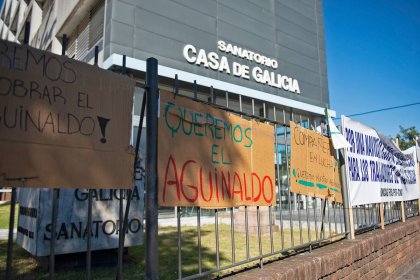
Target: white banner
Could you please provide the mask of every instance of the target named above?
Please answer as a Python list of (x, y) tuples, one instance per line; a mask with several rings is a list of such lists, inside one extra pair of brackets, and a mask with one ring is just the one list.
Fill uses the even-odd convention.
[(392, 142), (385, 138), (374, 129), (344, 116), (342, 116), (343, 133), (346, 139), (352, 146), (345, 149), (345, 158), (347, 182), (350, 206), (393, 201), (405, 201), (419, 198), (418, 172), (416, 168), (416, 149), (413, 147), (402, 152), (392, 144)]
[[(19, 188), (18, 200), (19, 204), (19, 216), (16, 243), (35, 256), (48, 256), (50, 251), (50, 242), (52, 230), (51, 225), (51, 205), (52, 190), (44, 188)], [(58, 212), (56, 232), (56, 254), (66, 254), (86, 251), (88, 200), (88, 189), (73, 189), (67, 188), (60, 190), (58, 202)], [(118, 239), (121, 226), (119, 219), (119, 210), (120, 200), (123, 199), (123, 208), (125, 212), (127, 197), (127, 190), (122, 190), (124, 196), (120, 197), (120, 189), (92, 189), (92, 250), (100, 250), (118, 248)], [(134, 184), (133, 193), (130, 208), (127, 231), (124, 246), (129, 247), (143, 244), (144, 183), (144, 173), (138, 170)]]

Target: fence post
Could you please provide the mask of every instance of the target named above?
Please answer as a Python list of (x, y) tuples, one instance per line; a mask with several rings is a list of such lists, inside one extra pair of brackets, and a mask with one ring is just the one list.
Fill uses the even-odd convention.
[(401, 201), (401, 220), (403, 223), (406, 222), (405, 209), (404, 201)]
[(146, 229), (146, 279), (159, 279), (158, 235), (158, 203), (157, 180), (157, 145), (158, 113), (159, 115), (158, 108), (159, 96), (158, 89), (158, 61), (154, 58), (148, 58), (146, 68), (146, 83), (148, 88), (146, 101), (146, 107), (147, 111), (146, 118), (146, 125), (147, 129), (146, 142), (147, 151), (146, 158)]
[(384, 214), (384, 203), (380, 203), (380, 219), (381, 229), (385, 229)]
[(346, 173), (344, 149), (343, 149), (339, 151), (339, 160), (341, 175), (342, 197), (343, 200), (344, 216), (345, 231), (350, 233), (347, 236), (347, 238), (353, 240), (355, 237), (355, 233), (353, 217), (353, 212), (349, 202), (347, 186), (347, 180)]
[(11, 279), (12, 273), (12, 268), (13, 248), (13, 236), (14, 226), (15, 216), (16, 196), (16, 189), (14, 186), (12, 189), (11, 196), (10, 211), (9, 228), (8, 237), (7, 250), (6, 279)]

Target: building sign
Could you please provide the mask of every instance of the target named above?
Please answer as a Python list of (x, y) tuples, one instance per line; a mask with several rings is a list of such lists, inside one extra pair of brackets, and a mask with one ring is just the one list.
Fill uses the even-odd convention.
[(330, 139), (322, 135), (304, 128), (295, 124), (294, 122), (290, 122), (291, 136), (291, 152), (290, 175), (291, 191), (297, 193), (331, 200), (342, 203), (342, 196), (338, 162), (335, 157), (335, 152)]
[(220, 52), (231, 55), (256, 64), (257, 65), (253, 67), (235, 62), (229, 62), (226, 56), (220, 55), (216, 52), (209, 52), (203, 49), (199, 49), (190, 44), (185, 45), (183, 49), (183, 57), (190, 63), (200, 66), (248, 80), (253, 79), (256, 83), (265, 84), (280, 89), (299, 94), (300, 92), (299, 84), (297, 80), (287, 76), (276, 72), (278, 67), (278, 63), (276, 59), (267, 57), (256, 52), (219, 40), (217, 43), (217, 47)]
[(175, 97), (171, 93), (160, 91), (160, 110), (158, 142), (158, 180), (159, 202), (160, 206), (196, 206), (213, 208), (230, 207), (245, 205), (257, 205), (262, 206), (275, 205), (276, 201), (274, 169), (274, 127), (254, 120), (249, 121), (202, 103), (195, 102), (179, 96)]
[[(130, 78), (67, 58), (25, 46), (0, 40), (0, 177), (17, 179), (15, 178), (31, 177), (26, 182), (26, 187), (39, 187), (128, 188), (132, 187), (134, 153), (129, 148), (130, 139), (133, 97), (135, 82)], [(15, 186), (21, 186), (18, 181)]]
[[(35, 256), (46, 256), (50, 255), (51, 223), (52, 191), (48, 189), (30, 188), (20, 188), (18, 193), (19, 213), (16, 243)], [(66, 254), (86, 251), (88, 199), (88, 189), (62, 189), (59, 194), (58, 205), (58, 214), (56, 232), (56, 254)], [(118, 238), (121, 225), (119, 219), (120, 189), (94, 189), (93, 192), (91, 237), (92, 243), (92, 250), (98, 250), (118, 248)], [(142, 175), (138, 172), (131, 203), (125, 242), (125, 247), (143, 244), (144, 179)], [(122, 196), (124, 207), (127, 200), (127, 194), (125, 189)]]
[(343, 116), (342, 117), (343, 134), (352, 147), (347, 148), (345, 157), (349, 196), (349, 201), (352, 206), (371, 203), (376, 203), (394, 201), (402, 201), (415, 199), (419, 198), (418, 170), (416, 168), (416, 149), (413, 147), (402, 152), (390, 141), (380, 134), (374, 129)]

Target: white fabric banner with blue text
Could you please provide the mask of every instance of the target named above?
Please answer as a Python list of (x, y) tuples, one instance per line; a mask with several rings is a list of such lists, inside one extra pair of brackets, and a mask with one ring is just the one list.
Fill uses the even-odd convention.
[(342, 124), (344, 137), (352, 146), (345, 149), (345, 157), (347, 184), (348, 188), (350, 206), (393, 201), (405, 201), (419, 198), (419, 194), (418, 171), (416, 167), (416, 149), (413, 147), (401, 152), (391, 141), (374, 129), (344, 116), (342, 116)]

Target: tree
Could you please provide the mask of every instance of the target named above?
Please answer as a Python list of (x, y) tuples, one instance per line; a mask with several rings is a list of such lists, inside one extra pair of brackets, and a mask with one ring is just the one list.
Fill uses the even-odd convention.
[(418, 131), (417, 130), (415, 126), (412, 126), (408, 128), (404, 128), (401, 126), (399, 126), (400, 131), (401, 132), (396, 135), (397, 140), (398, 138), (398, 143), (401, 150), (405, 150), (415, 145), (415, 143), (416, 137), (420, 137), (420, 132)]

